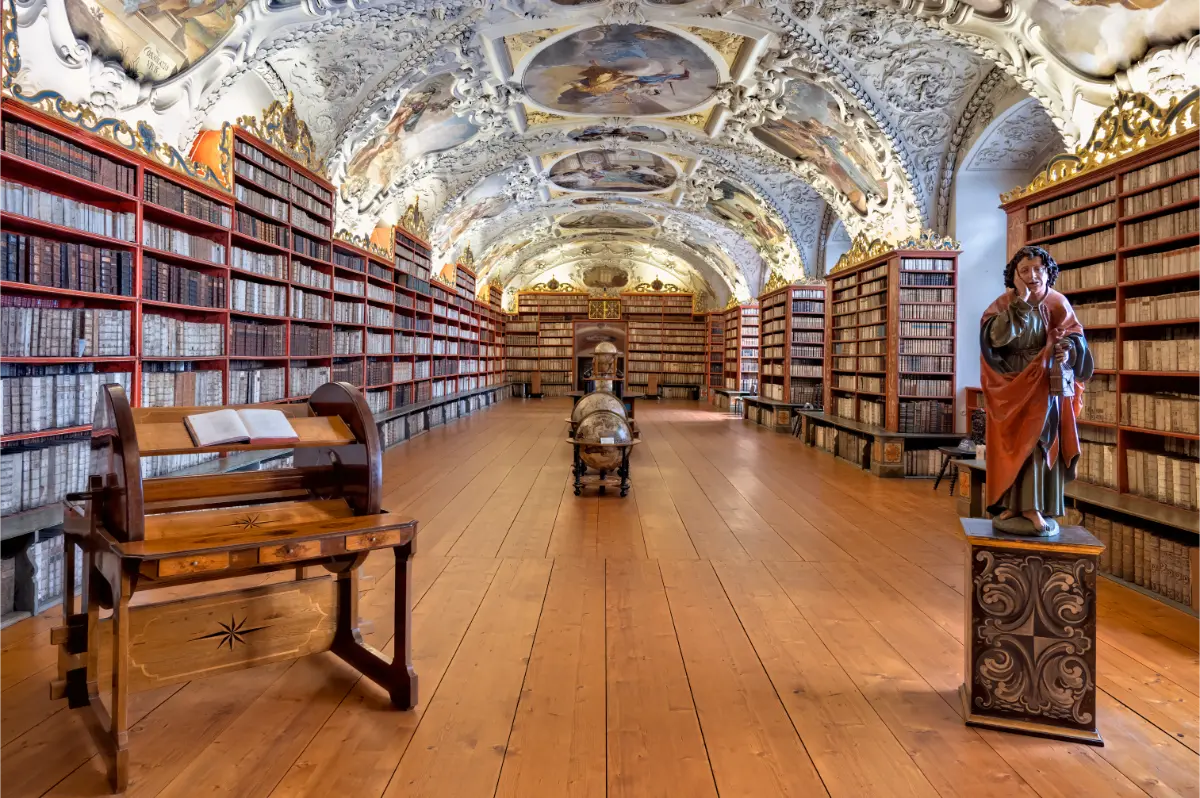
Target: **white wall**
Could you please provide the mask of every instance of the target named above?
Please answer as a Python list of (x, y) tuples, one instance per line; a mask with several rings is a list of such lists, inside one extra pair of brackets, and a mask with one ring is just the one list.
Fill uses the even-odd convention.
[(957, 387), (956, 414), (957, 430), (966, 431), (965, 388), (980, 386), (979, 322), (988, 305), (1004, 291), (1003, 271), (1007, 261), (1007, 216), (999, 206), (1001, 193), (1029, 183), (1049, 156), (1061, 149), (1061, 138), (1037, 116), (1031, 121), (1029, 115), (1031, 100), (1018, 90), (996, 104), (1003, 109), (996, 113), (993, 122), (982, 130), (959, 163), (954, 182), (949, 233), (960, 242), (963, 251), (959, 259), (956, 362)]

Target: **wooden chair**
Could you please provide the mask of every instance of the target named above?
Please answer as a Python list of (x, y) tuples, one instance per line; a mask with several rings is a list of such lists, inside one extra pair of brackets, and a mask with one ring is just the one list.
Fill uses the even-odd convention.
[(644, 397), (648, 399), (660, 399), (659, 380), (659, 374), (655, 373), (651, 373), (648, 378), (648, 381), (645, 392)]
[[(65, 531), (63, 626), (51, 630), (51, 641), (59, 646), (58, 678), (51, 683), (51, 698), (67, 698), (70, 707), (90, 707), (98, 723), (89, 724), (108, 759), (113, 791), (124, 790), (128, 782), (128, 693), (330, 650), (387, 690), (394, 706), (407, 710), (415, 705), (417, 682), (411, 663), (411, 565), (417, 521), (383, 511), (381, 449), (376, 425), (361, 393), (344, 382), (321, 386), (306, 404), (280, 405), (298, 435), (291, 468), (256, 472), (143, 479), (141, 456), (282, 448), (278, 443), (195, 447), (184, 425), (184, 416), (214, 408), (131, 408), (123, 389), (114, 383), (103, 386), (92, 430), (92, 470), (87, 491), (68, 496)], [(395, 655), (389, 659), (363, 643), (358, 620), (358, 569), (371, 550), (391, 548), (396, 559)], [(295, 579), (224, 592), (130, 607), (135, 592), (288, 569), (295, 571)], [(80, 611), (75, 612), (74, 545), (81, 546), (84, 566)], [(111, 677), (111, 698), (107, 709), (100, 696), (100, 685)], [(320, 565), (335, 575), (306, 576), (304, 567)], [(100, 608), (111, 609), (111, 618), (100, 619)]]

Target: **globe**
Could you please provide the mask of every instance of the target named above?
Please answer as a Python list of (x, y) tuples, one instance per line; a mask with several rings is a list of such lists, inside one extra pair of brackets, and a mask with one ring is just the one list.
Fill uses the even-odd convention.
[(612, 393), (601, 391), (595, 391), (581, 398), (572, 411), (571, 422), (576, 425), (589, 414), (598, 410), (606, 410), (617, 414), (623, 418), (627, 417), (626, 409), (622, 401)]
[(577, 427), (575, 441), (580, 444), (580, 457), (586, 465), (599, 471), (615, 471), (622, 462), (622, 448), (602, 441), (610, 441), (614, 443), (631, 443), (632, 433), (626, 419), (614, 412), (606, 410), (596, 410), (582, 419)]

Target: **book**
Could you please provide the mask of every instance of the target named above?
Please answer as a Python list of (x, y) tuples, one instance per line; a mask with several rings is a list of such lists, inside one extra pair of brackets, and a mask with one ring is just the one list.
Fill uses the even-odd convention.
[(185, 416), (184, 422), (193, 441), (199, 447), (204, 447), (236, 443), (281, 443), (300, 439), (282, 411), (270, 409), (223, 409), (218, 411)]

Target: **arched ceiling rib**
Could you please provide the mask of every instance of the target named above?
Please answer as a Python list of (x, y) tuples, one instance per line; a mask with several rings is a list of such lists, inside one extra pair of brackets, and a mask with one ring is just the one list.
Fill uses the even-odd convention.
[(582, 5), (562, 0), (331, 2), (324, 0), (224, 0), (177, 11), (158, 9), (137, 29), (125, 24), (122, 0), (22, 0), (16, 3), (24, 90), (53, 89), (104, 114), (149, 123), (184, 148), (209, 114), (247, 113), (264, 93), (292, 97), (339, 189), (341, 225), (359, 233), (407, 213), (427, 220), (437, 256), (454, 260), (470, 245), (483, 276), (517, 286), (555, 272), (608, 280), (615, 246), (629, 262), (629, 279), (654, 272), (711, 288), (712, 299), (753, 296), (773, 270), (788, 278), (823, 272), (829, 229), (893, 237), (944, 224), (959, 152), (999, 92), (1024, 91), (1044, 109), (1020, 112), (1042, 128), (1053, 125), (1070, 145), (1118, 86), (1154, 93), (1193, 83), (1199, 57), (1192, 0), (1151, 0), (1143, 10), (1067, 0), (943, 0), (939, 2), (820, 0), (604, 0)]

